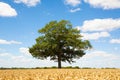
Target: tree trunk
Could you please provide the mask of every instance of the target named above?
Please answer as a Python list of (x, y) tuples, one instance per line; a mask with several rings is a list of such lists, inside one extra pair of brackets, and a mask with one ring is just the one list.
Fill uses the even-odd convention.
[(61, 54), (59, 52), (58, 57), (58, 68), (61, 68)]

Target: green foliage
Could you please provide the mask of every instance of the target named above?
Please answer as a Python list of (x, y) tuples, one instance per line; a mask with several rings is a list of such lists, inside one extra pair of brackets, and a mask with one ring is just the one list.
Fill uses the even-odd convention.
[(58, 67), (55, 66), (50, 67), (53, 68), (53, 69)]
[(77, 69), (81, 68), (78, 66), (73, 67), (76, 69)]
[(38, 31), (40, 34), (40, 35), (36, 40), (36, 44), (34, 44), (30, 49), (29, 47), (29, 51), (33, 57), (40, 59), (45, 59), (49, 57), (50, 57), (50, 60), (58, 61), (59, 62), (63, 61), (64, 62), (68, 62), (70, 63), (75, 61), (72, 59), (76, 58), (78, 59), (84, 55), (85, 55), (85, 50), (90, 48), (92, 47), (88, 40), (84, 40), (80, 39), (83, 37), (80, 34), (80, 30), (78, 30), (74, 28), (72, 28), (72, 24), (68, 21), (64, 20), (62, 20), (58, 22), (56, 21), (52, 21), (45, 25), (45, 27), (44, 27)]
[(93, 69), (90, 67), (84, 67), (81, 69)]
[(67, 66), (63, 68), (69, 69), (73, 67), (71, 66)]
[(100, 68), (103, 69), (118, 69), (114, 67), (106, 67), (104, 68)]

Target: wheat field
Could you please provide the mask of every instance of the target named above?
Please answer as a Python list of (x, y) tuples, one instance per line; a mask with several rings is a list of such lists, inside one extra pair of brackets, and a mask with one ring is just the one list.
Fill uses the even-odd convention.
[(18, 70), (0, 70), (0, 80), (120, 80), (120, 69), (18, 69), (20, 70), (16, 69)]

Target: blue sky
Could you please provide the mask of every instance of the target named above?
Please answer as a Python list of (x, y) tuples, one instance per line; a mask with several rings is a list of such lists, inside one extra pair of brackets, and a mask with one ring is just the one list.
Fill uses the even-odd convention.
[(62, 63), (63, 66), (70, 66), (91, 67), (115, 67), (120, 68), (120, 0), (90, 0), (48, 0), (36, 0), (0, 0), (0, 67), (33, 67), (42, 66), (40, 67), (47, 66), (57, 66), (57, 63), (53, 61), (50, 61), (49, 58), (46, 60), (38, 60), (34, 58), (30, 55), (28, 51), (28, 47), (31, 47), (34, 43), (35, 45), (35, 39), (41, 34), (38, 34), (38, 30), (43, 27), (44, 27), (44, 25), (53, 20), (55, 20), (59, 21), (63, 19), (68, 20), (73, 24), (73, 27), (81, 30), (81, 34), (85, 37), (82, 38), (85, 40), (90, 40), (91, 43), (93, 47), (93, 49), (89, 51), (85, 51), (87, 52), (85, 56), (84, 56), (80, 59), (76, 60), (76, 63), (70, 64), (66, 63)]

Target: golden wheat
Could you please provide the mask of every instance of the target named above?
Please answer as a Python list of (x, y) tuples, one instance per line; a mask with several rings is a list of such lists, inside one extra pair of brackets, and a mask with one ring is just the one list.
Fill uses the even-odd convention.
[(0, 80), (120, 80), (120, 69), (26, 69), (24, 70), (0, 70)]

